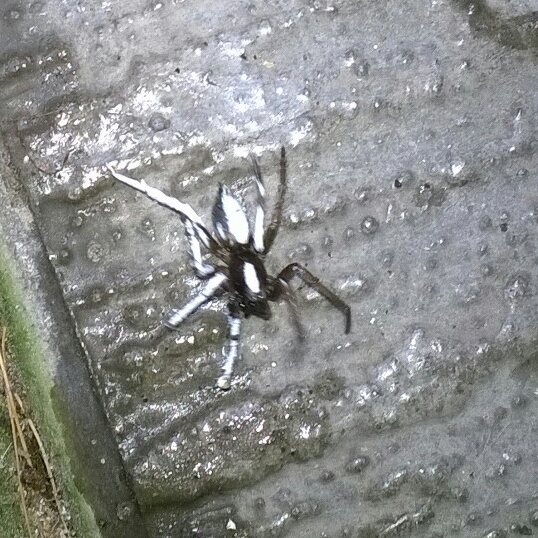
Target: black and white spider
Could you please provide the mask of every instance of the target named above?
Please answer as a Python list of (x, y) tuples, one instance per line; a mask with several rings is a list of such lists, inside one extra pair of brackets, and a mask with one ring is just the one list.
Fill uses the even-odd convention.
[[(201, 306), (213, 298), (227, 293), (229, 297), (228, 306), (229, 339), (227, 347), (223, 350), (224, 358), (222, 373), (216, 384), (222, 390), (229, 389), (234, 363), (239, 354), (242, 314), (246, 318), (253, 315), (265, 320), (271, 317), (269, 302), (284, 299), (287, 303), (299, 338), (304, 339), (304, 333), (299, 320), (294, 293), (289, 284), (295, 275), (326, 299), (345, 316), (345, 333), (349, 333), (351, 325), (350, 307), (300, 264), (294, 263), (287, 266), (275, 277), (268, 275), (263, 262), (274, 241), (280, 226), (287, 181), (285, 148), (281, 148), (278, 196), (269, 226), (264, 229), (265, 203), (265, 189), (259, 165), (256, 159), (252, 157), (253, 166), (257, 189), (257, 204), (253, 230), (251, 233), (247, 217), (241, 205), (227, 186), (221, 184), (212, 213), (214, 234), (210, 233), (194, 210), (188, 205), (140, 181), (129, 178), (106, 166), (116, 179), (145, 194), (151, 199), (179, 214), (184, 226), (190, 249), (191, 264), (197, 276), (207, 281), (201, 292), (181, 308), (171, 310), (164, 320), (165, 327), (175, 329)], [(204, 262), (202, 255), (202, 245), (223, 264), (215, 265)]]

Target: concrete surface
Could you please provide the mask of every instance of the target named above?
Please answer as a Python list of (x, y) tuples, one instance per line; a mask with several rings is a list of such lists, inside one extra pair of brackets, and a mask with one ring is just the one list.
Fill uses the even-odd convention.
[[(502, 536), (538, 533), (538, 367), (536, 355), (538, 308), (536, 285), (538, 206), (536, 116), (538, 6), (533, 1), (302, 1), (288, 2), (130, 1), (122, 3), (42, 0), (4, 6), (0, 46), (6, 51), (0, 69), (0, 98), (5, 142), (68, 306), (145, 521), (144, 537), (239, 537)], [(341, 317), (307, 289), (300, 292), (308, 343), (298, 350), (283, 306), (276, 307), (272, 322), (247, 321), (243, 354), (230, 393), (214, 390), (226, 325), (217, 304), (173, 334), (159, 330), (161, 315), (196, 292), (198, 283), (188, 267), (181, 224), (174, 216), (109, 179), (103, 165), (108, 162), (190, 203), (207, 218), (220, 180), (250, 198), (253, 194), (248, 152), (258, 153), (270, 191), (275, 192), (279, 145), (288, 146), (290, 185), (283, 228), (267, 265), (273, 274), (292, 259), (305, 263), (352, 304), (353, 332), (345, 337)]]

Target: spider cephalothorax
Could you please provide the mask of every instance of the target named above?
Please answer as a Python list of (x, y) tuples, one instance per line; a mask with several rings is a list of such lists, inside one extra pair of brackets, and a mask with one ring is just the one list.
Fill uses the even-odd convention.
[[(280, 179), (277, 199), (269, 226), (265, 229), (264, 225), (265, 209), (265, 190), (259, 165), (256, 159), (252, 158), (258, 196), (254, 224), (252, 232), (247, 217), (241, 205), (227, 186), (221, 184), (212, 213), (214, 234), (210, 233), (194, 210), (188, 205), (144, 183), (127, 177), (108, 167), (113, 176), (120, 181), (141, 192), (160, 204), (178, 213), (185, 227), (185, 232), (190, 248), (191, 264), (197, 276), (207, 282), (201, 292), (180, 309), (174, 309), (164, 318), (164, 324), (171, 329), (175, 329), (201, 306), (213, 298), (225, 293), (229, 296), (228, 313), (229, 339), (220, 376), (216, 385), (222, 389), (229, 389), (234, 363), (239, 354), (239, 344), (242, 316), (247, 318), (252, 315), (268, 321), (271, 316), (269, 302), (283, 299), (287, 302), (296, 329), (300, 338), (305, 338), (298, 316), (294, 294), (288, 283), (296, 276), (326, 299), (345, 315), (345, 332), (349, 334), (351, 322), (350, 307), (301, 265), (293, 263), (284, 268), (276, 277), (268, 276), (263, 262), (274, 241), (279, 230), (287, 182), (285, 149), (281, 148)], [(202, 245), (222, 263), (215, 265), (205, 262), (202, 256)]]

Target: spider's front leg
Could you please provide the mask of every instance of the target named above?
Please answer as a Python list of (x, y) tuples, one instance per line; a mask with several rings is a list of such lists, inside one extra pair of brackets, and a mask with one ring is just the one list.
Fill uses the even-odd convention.
[(202, 256), (200, 240), (192, 223), (184, 217), (183, 222), (185, 229), (185, 233), (189, 246), (190, 262), (195, 274), (201, 279), (205, 279), (214, 274), (216, 268), (212, 265), (203, 261)]
[(297, 263), (292, 263), (284, 268), (279, 274), (277, 279), (284, 283), (289, 284), (293, 277), (297, 276), (307, 285), (312, 288), (328, 301), (331, 305), (339, 310), (345, 316), (345, 333), (349, 334), (351, 326), (351, 311), (349, 306), (333, 292), (320, 282), (320, 280), (301, 265)]
[(185, 228), (186, 237), (189, 243), (190, 251), (191, 264), (198, 277), (204, 279), (215, 273), (215, 269), (212, 265), (202, 262), (201, 245), (204, 245), (213, 254), (222, 259), (225, 254), (219, 244), (205, 227), (201, 219), (191, 206), (168, 195), (156, 188), (148, 185), (144, 182), (126, 176), (117, 172), (109, 164), (107, 167), (115, 179), (142, 193), (159, 204), (179, 214)]
[(233, 371), (234, 364), (240, 353), (241, 319), (240, 311), (232, 302), (228, 307), (229, 309), (228, 318), (228, 341), (224, 351), (224, 362), (221, 369), (222, 374), (217, 381), (217, 387), (223, 390), (228, 390), (230, 387), (231, 378)]

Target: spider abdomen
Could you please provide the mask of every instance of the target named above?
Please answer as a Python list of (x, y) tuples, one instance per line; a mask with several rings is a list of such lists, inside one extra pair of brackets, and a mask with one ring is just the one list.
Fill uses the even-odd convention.
[(233, 249), (229, 267), (230, 275), (230, 285), (235, 295), (238, 305), (246, 316), (254, 315), (263, 319), (269, 319), (271, 314), (267, 298), (267, 274), (263, 262), (257, 254), (247, 249)]

